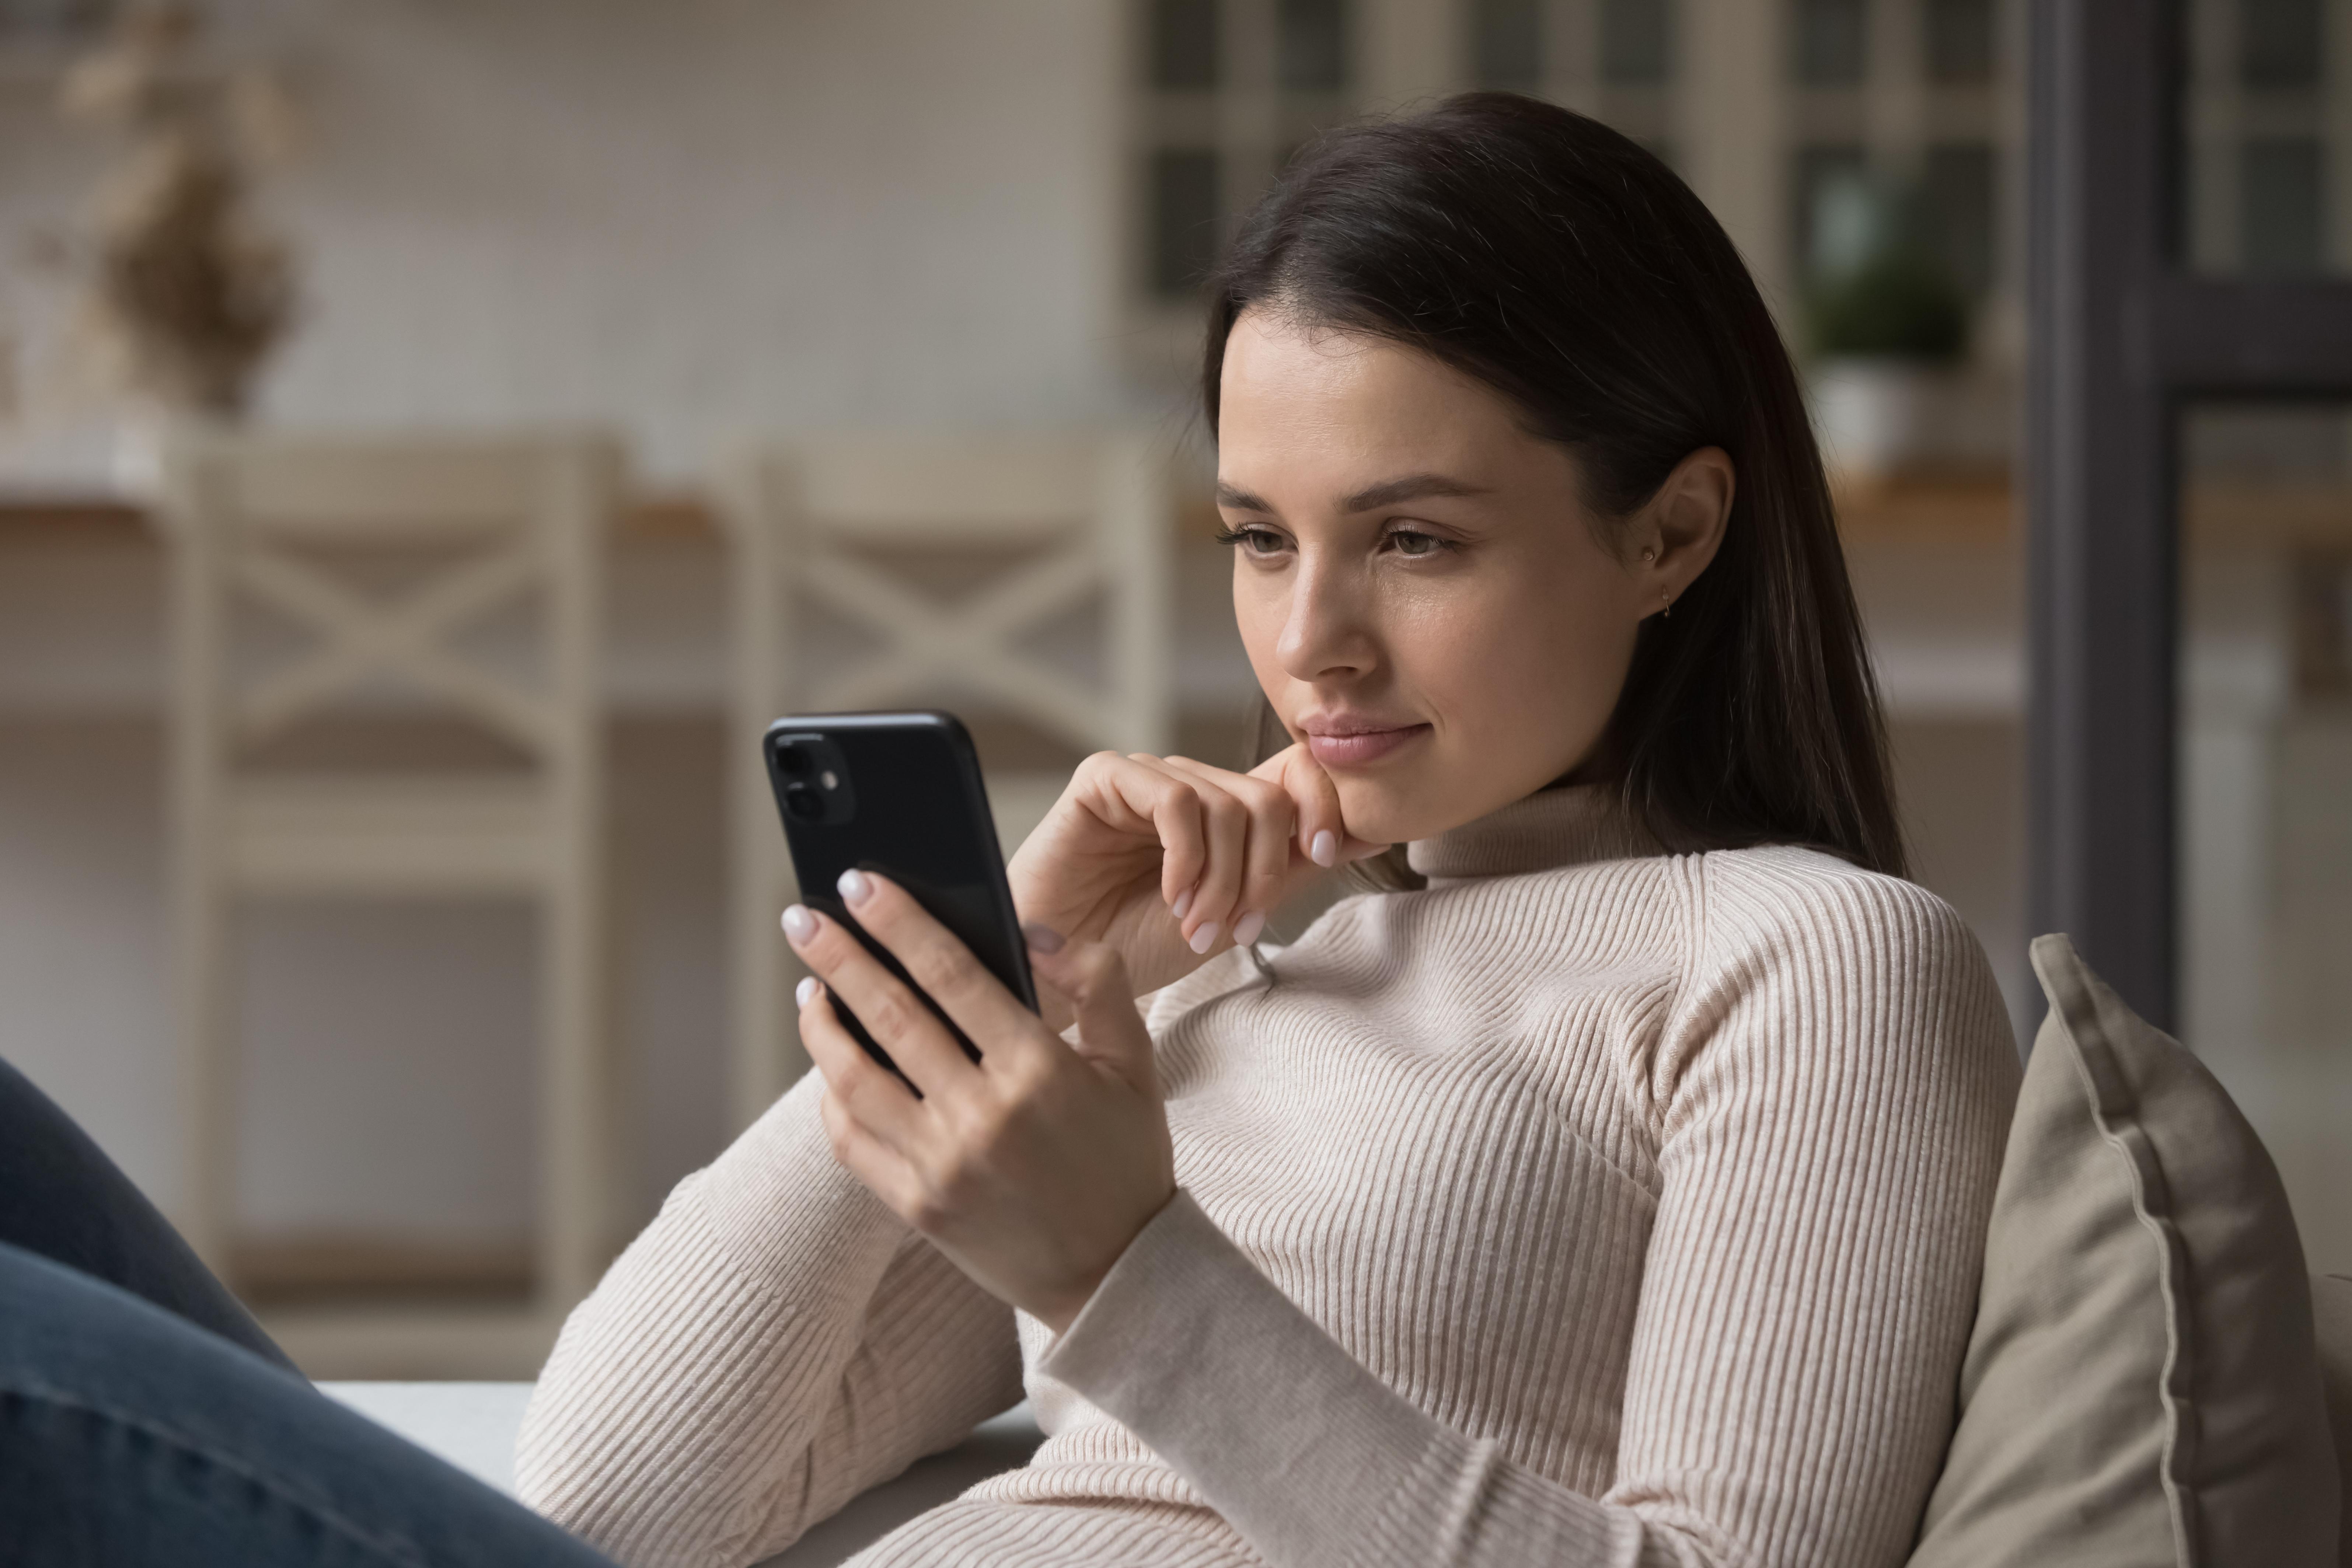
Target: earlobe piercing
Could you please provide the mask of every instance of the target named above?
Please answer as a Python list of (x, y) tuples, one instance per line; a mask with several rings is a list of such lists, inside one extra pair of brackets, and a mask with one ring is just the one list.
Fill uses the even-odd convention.
[(1670, 592), (1662, 589), (1662, 595), (1663, 606), (1661, 614), (1662, 618), (1670, 618), (1671, 615), (1672, 599)]

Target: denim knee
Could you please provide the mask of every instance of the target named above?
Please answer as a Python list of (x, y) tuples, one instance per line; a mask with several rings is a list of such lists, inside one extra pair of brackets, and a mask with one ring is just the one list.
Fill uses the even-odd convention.
[(210, 1565), (521, 1564), (596, 1568), (607, 1560), (520, 1505), (328, 1398), (300, 1377), (122, 1290), (20, 1248), (0, 1245), (0, 1564)]

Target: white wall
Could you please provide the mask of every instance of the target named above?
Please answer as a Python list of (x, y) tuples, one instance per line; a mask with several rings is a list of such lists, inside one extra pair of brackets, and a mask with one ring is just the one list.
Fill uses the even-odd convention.
[[(307, 319), (267, 381), (264, 412), (284, 421), (382, 424), (591, 418), (618, 422), (656, 474), (691, 474), (725, 431), (863, 424), (1036, 425), (1100, 417), (1128, 400), (1116, 367), (1123, 110), (1118, 8), (1098, 0), (513, 0), (462, 5), (432, 0), (238, 0), (223, 49), (281, 61), (313, 126), (307, 156), (270, 187), (267, 209), (304, 250)], [(52, 125), (43, 82), (0, 79), (0, 243), (12, 254), (26, 233), (72, 216), (98, 160), (94, 143)], [(87, 437), (57, 428), (14, 466), (96, 478), (99, 452)], [(12, 292), (26, 331), (53, 321), (59, 290), (18, 279)]]

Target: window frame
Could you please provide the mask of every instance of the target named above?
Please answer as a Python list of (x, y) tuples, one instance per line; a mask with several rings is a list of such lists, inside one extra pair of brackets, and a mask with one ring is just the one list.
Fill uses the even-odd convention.
[(2176, 1028), (2179, 1008), (2178, 690), (2179, 413), (2189, 402), (2231, 397), (2352, 397), (2352, 279), (2325, 277), (2218, 277), (2194, 272), (2184, 245), (2186, 10), (2175, 0), (2154, 26), (2146, 0), (2032, 0), (2028, 26), (2028, 381), (2024, 478), (2029, 552), (2029, 899), (2033, 930), (2063, 931), (2130, 1005), (2162, 1028)]

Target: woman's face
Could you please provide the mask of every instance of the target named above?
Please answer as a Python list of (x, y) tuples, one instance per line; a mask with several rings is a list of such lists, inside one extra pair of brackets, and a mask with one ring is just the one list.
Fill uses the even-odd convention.
[(1384, 340), (1307, 327), (1252, 309), (1234, 326), (1221, 378), (1219, 506), (1234, 542), (1234, 595), (1239, 629), (1261, 687), (1292, 738), (1306, 744), (1335, 782), (1349, 833), (1389, 844), (1433, 836), (1538, 790), (1584, 761), (1601, 738), (1626, 675), (1640, 622), (1684, 588), (1711, 556), (1730, 502), (1731, 464), (1717, 448), (1694, 453), (1633, 518), (1601, 528), (1581, 498), (1577, 460), (1564, 447), (1529, 434), (1502, 395), (1419, 352)]

